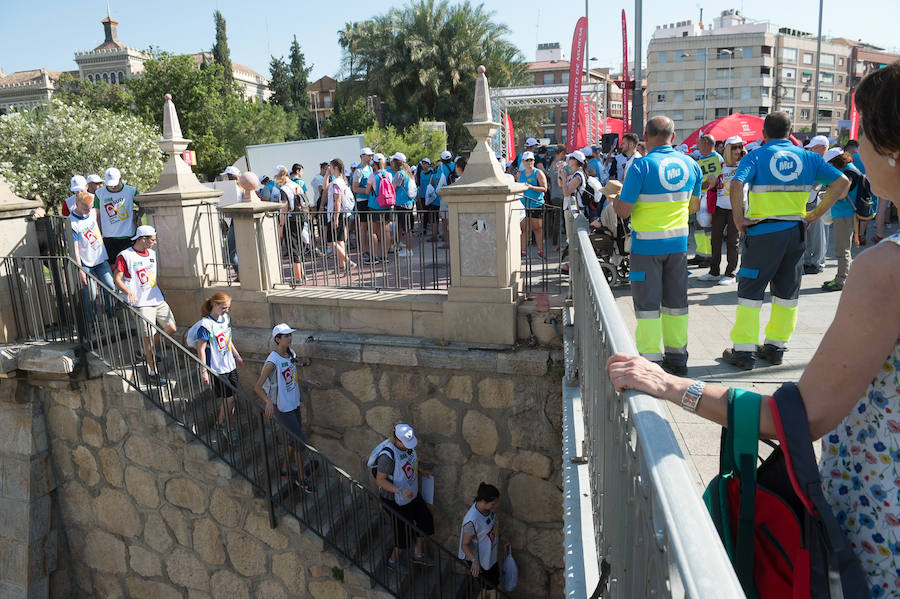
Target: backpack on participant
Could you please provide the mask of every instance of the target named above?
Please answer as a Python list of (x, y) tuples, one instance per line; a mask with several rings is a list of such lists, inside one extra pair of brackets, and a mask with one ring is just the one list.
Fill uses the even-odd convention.
[(377, 461), (380, 455), (384, 454), (389, 456), (396, 461), (396, 456), (393, 450), (393, 445), (389, 439), (386, 440), (377, 445), (372, 451), (367, 461), (367, 467), (370, 468), (373, 479), (377, 477)]
[(869, 220), (873, 219), (876, 213), (876, 207), (871, 192), (870, 185), (868, 179), (865, 175), (860, 175), (857, 184), (856, 196), (854, 202), (854, 207), (858, 220)]
[(391, 181), (378, 172), (374, 174), (378, 182), (378, 189), (376, 199), (377, 202), (380, 207), (385, 208), (393, 207), (396, 203), (396, 192)]
[(870, 597), (865, 573), (823, 494), (803, 400), (795, 384), (786, 382), (768, 401), (779, 442), (770, 456), (757, 468), (761, 395), (733, 388), (728, 394), (728, 427), (723, 429), (720, 453), (720, 471), (705, 490), (704, 499), (740, 582), (747, 597), (794, 597), (860, 599)]
[(198, 338), (198, 334), (199, 330), (203, 324), (209, 318), (203, 317), (192, 325), (185, 334), (185, 338), (184, 342), (185, 346), (191, 349), (195, 349)]
[(410, 200), (416, 200), (418, 193), (418, 188), (416, 183), (414, 177), (407, 176), (407, 180), (406, 191), (407, 195)]

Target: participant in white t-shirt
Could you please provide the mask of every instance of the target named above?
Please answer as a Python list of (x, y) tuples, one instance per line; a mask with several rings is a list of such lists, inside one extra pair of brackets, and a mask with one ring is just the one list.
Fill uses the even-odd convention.
[(130, 241), (135, 231), (136, 224), (140, 218), (135, 198), (138, 194), (137, 189), (133, 186), (125, 184), (122, 180), (120, 171), (116, 167), (107, 168), (104, 174), (105, 186), (96, 190), (94, 207), (98, 210), (98, 216), (108, 254), (111, 260), (115, 260), (119, 253), (131, 245)]
[[(94, 197), (86, 191), (80, 191), (76, 193), (76, 199), (69, 217), (69, 223), (73, 233), (73, 251), (76, 263), (81, 267), (80, 277), (86, 291), (89, 305), (92, 306), (98, 290), (95, 283), (88, 280), (87, 273), (91, 274), (108, 288), (114, 289), (114, 282), (102, 236), (97, 220), (97, 212), (92, 208)], [(104, 304), (109, 314), (109, 298), (104, 295)], [(94, 314), (93, 309), (88, 309), (88, 315), (92, 322)]]
[(481, 482), (477, 490), (475, 500), (463, 519), (460, 536), (458, 558), (470, 561), (470, 571), (473, 577), (479, 578), (487, 583), (489, 590), (480, 596), (486, 599), (495, 599), (497, 594), (495, 589), (499, 589), (502, 576), (502, 564), (499, 558), (499, 549), (501, 542), (498, 519), (495, 510), (499, 504), (500, 492), (494, 485)]

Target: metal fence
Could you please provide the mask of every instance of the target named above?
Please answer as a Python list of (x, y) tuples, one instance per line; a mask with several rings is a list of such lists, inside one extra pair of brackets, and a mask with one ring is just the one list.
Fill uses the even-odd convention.
[(217, 202), (201, 202), (197, 226), (204, 227), (206, 231), (197, 231), (196, 238), (209, 240), (209, 247), (202, 243), (200, 248), (205, 278), (211, 282), (230, 286), (238, 282), (238, 269), (236, 248), (234, 236), (234, 229), (230, 218), (226, 218), (219, 210)]
[(574, 336), (566, 383), (579, 385), (584, 417), (585, 441), (583, 454), (589, 468), (595, 540), (602, 575), (595, 596), (631, 598), (636, 597), (669, 597), (738, 598), (744, 595), (669, 424), (659, 406), (661, 400), (640, 392), (616, 393), (604, 369), (605, 361), (616, 352), (636, 354), (636, 348), (594, 253), (585, 217), (574, 211), (566, 214), (571, 263), (571, 290), (574, 307)]
[[(12, 309), (19, 342), (50, 341), (78, 344), (81, 367), (90, 359), (99, 359), (105, 368), (119, 376), (126, 385), (154, 404), (170, 419), (239, 473), (268, 503), (271, 526), (275, 526), (277, 510), (284, 510), (324, 540), (327, 545), (369, 576), (373, 583), (396, 597), (415, 599), (475, 599), (485, 589), (482, 582), (469, 576), (467, 564), (431, 538), (425, 538), (425, 551), (436, 563), (431, 567), (421, 567), (404, 560), (409, 570), (403, 573), (388, 566), (387, 559), (394, 545), (393, 528), (404, 524), (416, 536), (424, 536), (419, 529), (385, 504), (378, 496), (273, 419), (266, 419), (262, 405), (210, 370), (198, 357), (125, 302), (118, 294), (81, 270), (67, 256), (2, 258), (10, 288)], [(290, 447), (302, 455), (303, 471), (292, 476)], [(100, 290), (95, 298), (84, 292), (82, 274)], [(145, 342), (149, 335), (156, 338), (157, 344)], [(309, 490), (297, 482), (309, 480)]]

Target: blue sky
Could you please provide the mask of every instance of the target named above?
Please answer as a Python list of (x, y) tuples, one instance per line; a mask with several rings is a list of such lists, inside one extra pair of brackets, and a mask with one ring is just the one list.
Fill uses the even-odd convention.
[[(362, 20), (385, 11), (388, 5), (352, 0), (329, 2), (256, 0), (252, 2), (232, 0), (110, 0), (112, 16), (118, 20), (120, 41), (140, 49), (153, 45), (179, 54), (210, 49), (214, 41), (213, 10), (220, 9), (226, 18), (232, 59), (267, 75), (270, 54), (285, 55), (295, 33), (313, 69), (312, 78), (338, 73), (341, 54), (336, 32), (348, 21)], [(106, 16), (106, 0), (0, 0), (0, 66), (6, 73), (40, 67), (61, 70), (75, 69), (73, 52), (91, 49), (103, 41), (103, 32), (100, 20)], [(537, 42), (560, 42), (567, 54), (575, 21), (584, 14), (585, 5), (582, 1), (518, 2), (487, 0), (484, 7), (495, 12), (495, 19), (506, 24), (511, 30), (510, 39), (519, 47), (527, 60), (533, 60)], [(825, 0), (823, 34), (859, 39), (888, 48), (898, 44), (895, 25), (898, 12), (897, 0)], [(620, 10), (625, 7), (629, 25), (629, 48), (633, 48), (634, 2), (590, 0), (589, 53), (600, 60), (594, 65), (618, 68), (622, 61)], [(676, 2), (669, 0), (644, 0), (644, 49), (656, 25), (690, 19), (697, 21), (701, 5), (706, 23), (725, 8), (742, 8), (743, 0)], [(743, 5), (746, 16), (816, 33), (818, 0), (793, 0), (789, 2), (756, 2)]]

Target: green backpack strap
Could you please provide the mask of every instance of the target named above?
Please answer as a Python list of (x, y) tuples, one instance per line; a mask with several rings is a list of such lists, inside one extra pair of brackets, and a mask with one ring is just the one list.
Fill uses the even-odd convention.
[(733, 388), (729, 393), (730, 414), (729, 425), (732, 431), (730, 451), (734, 466), (740, 481), (740, 508), (738, 516), (738, 527), (733, 558), (735, 570), (747, 595), (751, 597), (757, 596), (753, 576), (753, 557), (755, 530), (754, 522), (755, 514), (755, 501), (761, 396), (756, 393)]

